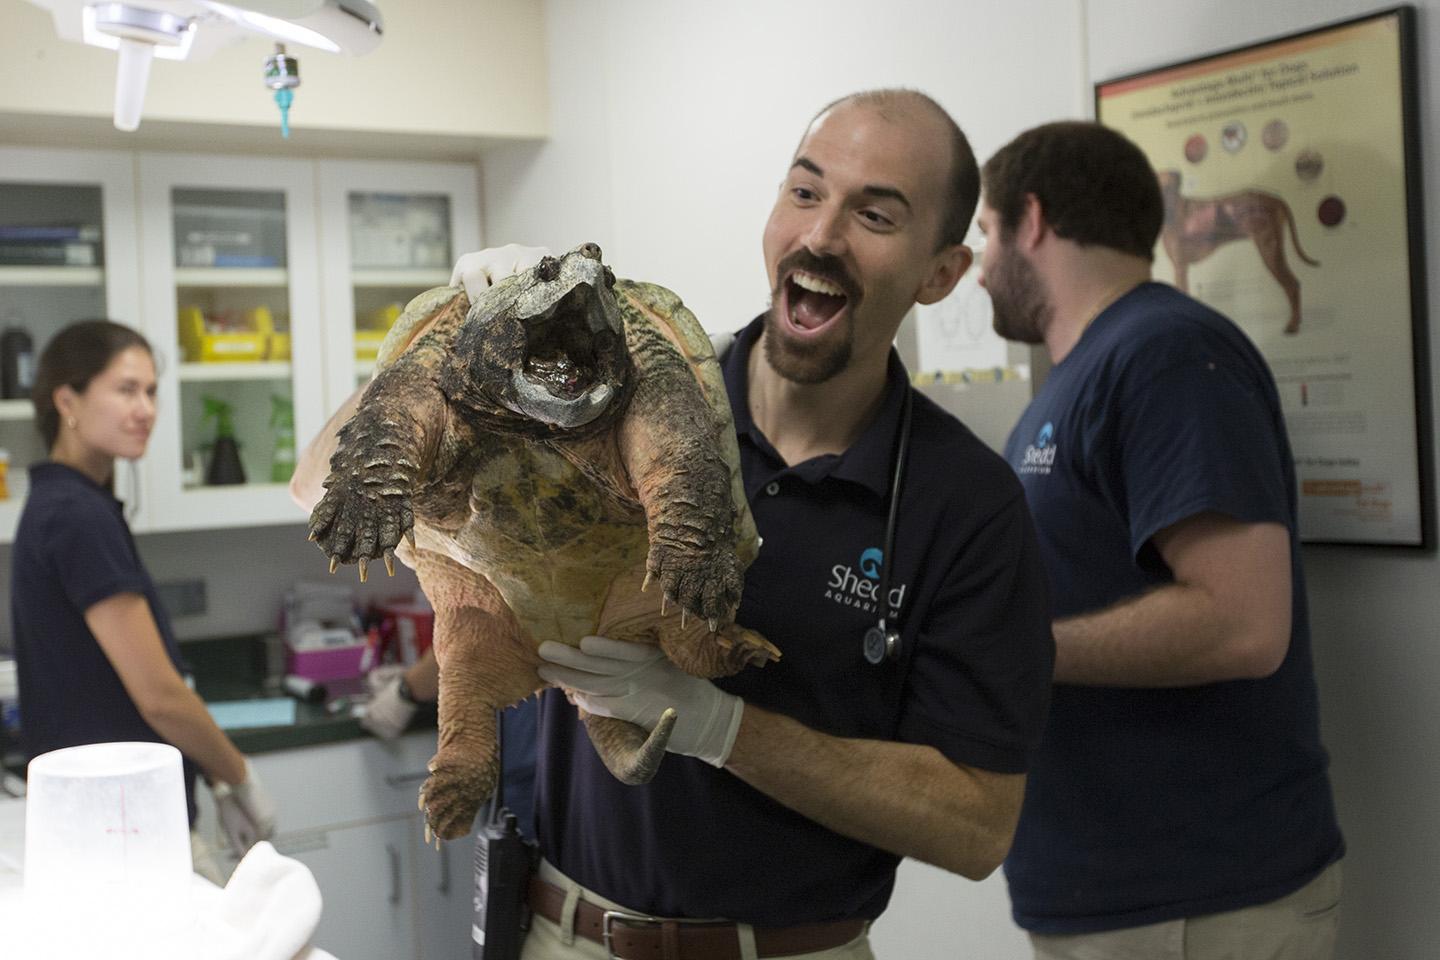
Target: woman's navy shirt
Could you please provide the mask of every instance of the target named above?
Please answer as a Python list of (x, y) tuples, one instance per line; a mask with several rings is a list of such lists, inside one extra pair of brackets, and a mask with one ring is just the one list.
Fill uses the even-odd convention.
[[(31, 484), (13, 546), (11, 583), (12, 627), (19, 682), (22, 746), (29, 758), (56, 749), (99, 742), (166, 741), (144, 720), (83, 617), (88, 608), (119, 593), (133, 593), (145, 596), (168, 655), (178, 670), (185, 671), (169, 618), (140, 559), (118, 499), (78, 470), (55, 462), (43, 462), (30, 467)], [(196, 766), (186, 757), (184, 771), (190, 820), (195, 818), (194, 789)]]

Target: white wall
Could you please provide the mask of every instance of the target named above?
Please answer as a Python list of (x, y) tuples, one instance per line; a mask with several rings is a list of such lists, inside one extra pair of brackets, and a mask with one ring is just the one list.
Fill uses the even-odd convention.
[[(1324, 735), (1332, 756), (1332, 773), (1342, 825), (1348, 842), (1340, 951), (1341, 960), (1435, 957), (1440, 951), (1440, 914), (1434, 907), (1440, 883), (1440, 684), (1440, 589), (1440, 560), (1431, 556), (1332, 547), (1307, 549), (1306, 558)], [(1379, 6), (1363, 0), (1214, 0), (1206, 5), (1180, 0), (1089, 0), (1088, 34), (1093, 79), (1104, 79), (1139, 69), (1367, 13)], [(1419, 0), (1419, 63), (1428, 247), (1429, 307), (1432, 331), (1440, 320), (1440, 284), (1435, 277), (1440, 248), (1440, 187), (1435, 161), (1440, 155), (1440, 129), (1435, 125), (1438, 81), (1432, 59), (1440, 48), (1440, 0)], [(1430, 371), (1440, 373), (1440, 339), (1431, 334)]]
[[(636, 0), (594, 5), (575, 0), (548, 0), (552, 140), (543, 146), (504, 149), (487, 157), (484, 173), (488, 242), (520, 241), (564, 248), (587, 239), (602, 243), (621, 275), (642, 276), (672, 285), (712, 330), (737, 326), (764, 306), (767, 291), (759, 245), (762, 224), (791, 151), (811, 113), (826, 100), (855, 89), (892, 83), (924, 89), (954, 113), (983, 158), (1018, 131), (1047, 119), (1088, 114), (1092, 81), (1364, 13), (1375, 7), (1361, 0), (1211, 0), (1049, 0), (956, 4), (941, 0), (904, 0), (884, 7), (847, 0), (822, 5), (740, 0), (724, 5)], [(1434, 893), (1440, 886), (1440, 697), (1440, 596), (1437, 557), (1337, 548), (1306, 550), (1324, 724), (1344, 831), (1349, 843), (1340, 960), (1434, 957), (1440, 933)], [(1003, 883), (997, 876), (977, 885), (907, 862), (891, 909), (875, 929), (881, 957), (1021, 959), (1029, 953), (1010, 921)], [(1440, 137), (1434, 129), (1436, 78), (1429, 59), (1440, 47), (1440, 0), (1419, 0), (1424, 153), (1440, 157)], [(1433, 277), (1440, 190), (1431, 160), (1425, 177)], [(1440, 285), (1432, 281), (1431, 313), (1440, 320)], [(1432, 348), (1431, 368), (1440, 372), (1440, 350)]]

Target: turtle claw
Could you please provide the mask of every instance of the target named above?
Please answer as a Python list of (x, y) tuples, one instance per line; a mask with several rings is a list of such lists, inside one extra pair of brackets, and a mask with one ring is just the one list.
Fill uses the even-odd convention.
[(367, 582), (367, 566), (368, 562), (366, 558), (362, 556), (358, 560), (359, 579), (361, 583)]
[(647, 570), (644, 577), (640, 588), (640, 592), (645, 593), (650, 583), (652, 574)]
[(388, 576), (394, 577), (394, 554), (393, 549), (386, 548), (383, 559)]
[(334, 575), (340, 564), (340, 560), (338, 556), (331, 556), (329, 563), (329, 573)]

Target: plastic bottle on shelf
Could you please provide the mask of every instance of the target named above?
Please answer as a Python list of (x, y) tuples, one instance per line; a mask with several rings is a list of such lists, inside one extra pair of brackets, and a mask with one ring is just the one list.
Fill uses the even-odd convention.
[(244, 484), (246, 480), (234, 432), (231, 405), (218, 398), (205, 393), (202, 397), (205, 419), (216, 418), (216, 433), (205, 483), (211, 485)]

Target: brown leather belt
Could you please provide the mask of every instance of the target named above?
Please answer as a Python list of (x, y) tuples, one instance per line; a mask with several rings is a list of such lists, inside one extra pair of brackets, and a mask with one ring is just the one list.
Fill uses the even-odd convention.
[[(623, 960), (737, 960), (741, 959), (737, 923), (726, 921), (683, 921), (654, 919), (641, 915), (607, 909), (580, 899), (575, 908), (574, 929), (577, 934), (605, 946), (611, 957)], [(866, 930), (863, 919), (775, 928), (755, 927), (754, 932), (758, 957), (781, 957), (815, 952), (840, 946), (857, 938)], [(566, 891), (535, 876), (529, 882), (529, 905), (536, 914), (561, 926)]]

